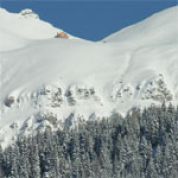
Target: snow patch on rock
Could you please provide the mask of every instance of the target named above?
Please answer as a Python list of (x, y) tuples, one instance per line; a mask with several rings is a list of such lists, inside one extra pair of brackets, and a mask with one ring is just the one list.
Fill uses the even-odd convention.
[(39, 15), (34, 12), (30, 9), (26, 9), (22, 10), (19, 14), (25, 18), (39, 19)]

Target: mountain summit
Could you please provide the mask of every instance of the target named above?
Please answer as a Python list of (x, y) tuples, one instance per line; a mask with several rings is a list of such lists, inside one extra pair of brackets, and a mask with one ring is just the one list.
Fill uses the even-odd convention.
[(91, 42), (70, 36), (69, 40), (53, 38), (55, 34), (60, 30), (45, 22), (37, 18), (31, 18), (32, 12), (25, 11), (25, 16), (30, 14), (30, 18), (22, 17), (24, 13), (16, 14), (10, 13), (2, 9), (0, 11), (0, 39), (4, 39), (0, 42), (0, 66), (1, 81), (0, 85), (1, 95), (0, 101), (1, 105), (0, 112), (0, 139), (5, 145), (9, 143), (13, 136), (28, 134), (37, 130), (43, 130), (46, 126), (54, 130), (59, 127), (71, 127), (84, 120), (91, 119), (98, 119), (109, 116), (114, 112), (124, 114), (130, 109), (136, 106), (141, 107), (145, 107), (153, 104), (158, 105), (163, 102), (177, 104), (178, 98), (178, 84), (177, 80), (178, 76), (178, 7), (174, 7), (156, 14), (149, 18), (139, 23), (124, 29), (98, 42)]
[[(40, 19), (38, 15), (36, 13), (29, 9), (22, 10), (20, 13), (10, 13), (4, 9), (0, 8), (0, 40), (1, 38), (0, 47), (0, 51), (6, 51), (21, 48), (28, 44), (32, 42), (32, 40), (41, 40), (53, 38), (58, 32), (62, 32), (64, 30), (59, 29), (44, 21)], [(71, 34), (70, 36), (69, 34), (70, 38), (74, 38)]]
[(28, 18), (30, 18), (39, 19), (39, 18), (38, 14), (37, 14), (30, 9), (25, 9), (20, 12), (20, 13), (23, 17)]

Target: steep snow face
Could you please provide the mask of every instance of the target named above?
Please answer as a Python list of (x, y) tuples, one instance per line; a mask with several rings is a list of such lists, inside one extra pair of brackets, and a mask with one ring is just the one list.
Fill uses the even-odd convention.
[[(29, 9), (22, 10), (20, 13), (10, 13), (4, 9), (0, 8), (0, 40), (1, 38), (0, 45), (0, 51), (4, 51), (11, 50), (23, 47), (23, 46), (28, 45), (31, 41), (32, 40), (40, 40), (53, 38), (57, 33), (63, 31), (60, 29), (58, 29), (54, 27), (50, 24), (39, 19), (39, 16)], [(70, 34), (70, 38), (75, 38), (71, 36)]]
[(177, 37), (178, 29), (178, 24), (177, 26), (178, 18), (178, 6), (176, 6), (155, 14), (148, 18), (143, 21), (136, 24), (128, 27), (105, 38), (104, 40), (105, 42), (126, 43), (125, 45), (129, 45), (129, 47), (138, 47), (148, 45), (159, 45), (177, 43), (178, 41), (178, 35)]
[[(3, 37), (4, 43), (8, 42), (7, 46), (0, 48), (0, 62), (1, 66), (0, 70), (1, 78), (0, 86), (1, 94), (0, 101), (1, 105), (0, 110), (0, 140), (6, 145), (14, 136), (27, 134), (37, 130), (43, 130), (47, 125), (55, 130), (58, 127), (71, 127), (83, 120), (90, 119), (98, 119), (104, 116), (108, 116), (113, 112), (125, 113), (134, 106), (143, 107), (153, 104), (160, 104), (165, 101), (177, 104), (178, 98), (178, 43), (177, 39), (178, 35), (178, 23), (176, 23), (178, 8), (174, 7), (155, 15), (136, 25), (121, 31), (105, 39), (105, 42), (91, 42), (79, 39), (78, 40), (72, 39), (68, 40), (62, 39), (55, 39), (51, 37), (52, 31), (45, 33), (41, 36), (35, 36), (37, 32), (31, 32), (31, 26), (29, 29), (28, 35), (23, 31), (14, 32), (6, 30), (2, 30), (4, 26), (0, 25), (0, 37)], [(18, 14), (10, 14), (2, 9), (0, 18), (7, 16), (9, 20), (15, 18), (22, 26), (27, 23), (26, 20), (32, 23), (39, 23), (39, 29), (47, 26), (53, 29), (50, 25), (40, 21), (35, 15), (25, 18)], [(27, 10), (27, 16), (32, 13)], [(12, 49), (8, 45), (13, 45)], [(30, 33), (35, 33), (34, 36)], [(5, 34), (9, 37), (6, 38)]]

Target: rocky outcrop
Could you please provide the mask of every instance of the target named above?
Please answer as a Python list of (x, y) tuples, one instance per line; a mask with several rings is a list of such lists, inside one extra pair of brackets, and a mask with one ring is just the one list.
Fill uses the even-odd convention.
[(30, 9), (25, 9), (21, 11), (20, 14), (22, 16), (25, 18), (28, 18), (39, 19), (39, 18), (38, 14), (37, 14)]
[(127, 83), (125, 83), (122, 81), (119, 82), (114, 85), (111, 97), (113, 101), (119, 101), (123, 100), (127, 98), (127, 99), (132, 97), (134, 93), (134, 88), (131, 84)]
[(9, 96), (5, 98), (4, 102), (5, 106), (10, 107), (15, 103), (15, 99), (14, 96)]
[(58, 32), (56, 36), (54, 37), (56, 38), (69, 39), (69, 35), (67, 33), (63, 32)]
[(165, 80), (162, 74), (160, 74), (155, 78), (146, 82), (143, 87), (142, 95), (142, 99), (145, 100), (152, 99), (152, 100), (161, 102), (170, 101), (173, 99), (173, 95), (172, 95), (170, 90), (168, 88), (167, 83), (166, 85)]
[(77, 101), (84, 100), (82, 101), (88, 100), (92, 100), (98, 102), (100, 99), (98, 95), (97, 97), (97, 93), (94, 87), (90, 87), (79, 85), (71, 85), (67, 90), (65, 96), (66, 96), (68, 101), (70, 105), (74, 105)]
[[(15, 133), (20, 133), (16, 135), (30, 134), (30, 132), (38, 130), (43, 130), (46, 128), (55, 129), (63, 127), (69, 128), (74, 126), (86, 119), (91, 120), (98, 120), (103, 116), (105, 111), (107, 111), (106, 115), (109, 115), (113, 110), (119, 112), (120, 107), (126, 107), (127, 111), (129, 107), (128, 108), (127, 104), (139, 100), (144, 104), (151, 103), (160, 103), (173, 101), (174, 96), (169, 88), (163, 75), (159, 73), (159, 75), (152, 77), (151, 79), (142, 81), (136, 85), (132, 83), (127, 82), (123, 79), (116, 82), (110, 86), (109, 90), (102, 90), (93, 85), (84, 83), (85, 82), (71, 84), (66, 86), (60, 81), (55, 81), (48, 84), (45, 84), (37, 89), (36, 89), (31, 93), (24, 90), (17, 90), (10, 93), (5, 99), (2, 108), (3, 115), (7, 111), (17, 109), (16, 111), (20, 112), (24, 110), (24, 106), (30, 104), (30, 105), (34, 111), (26, 115), (23, 122), (9, 122), (8, 129)], [(0, 139), (4, 139), (0, 132)]]

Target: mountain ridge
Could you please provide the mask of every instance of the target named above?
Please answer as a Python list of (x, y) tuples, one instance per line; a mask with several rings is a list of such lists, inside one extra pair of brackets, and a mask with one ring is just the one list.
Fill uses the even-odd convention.
[[(167, 44), (171, 42), (171, 40), (177, 42), (178, 39), (174, 37), (176, 36), (178, 30), (176, 25), (175, 24), (178, 19), (178, 6), (174, 6), (174, 7), (169, 8), (160, 12), (156, 13), (149, 17), (143, 20), (142, 21), (128, 27), (121, 29), (120, 31), (110, 35), (103, 40), (105, 41), (112, 42), (116, 41), (116, 42), (124, 40), (125, 41), (129, 40), (134, 40), (142, 38), (147, 38), (147, 34), (150, 39), (151, 35), (153, 35), (154, 39), (157, 35), (159, 38), (159, 32), (163, 38), (164, 35), (164, 39), (162, 40), (168, 40)], [(166, 30), (168, 30), (168, 32), (166, 35)], [(150, 33), (154, 32), (154, 34), (152, 34)], [(157, 41), (159, 39), (158, 37)], [(160, 42), (163, 43), (163, 41)]]
[[(0, 36), (4, 43), (0, 43), (0, 51), (10, 50), (17, 49), (29, 44), (34, 41), (38, 40), (42, 40), (54, 38), (55, 36), (58, 32), (62, 32), (64, 30), (55, 27), (49, 23), (42, 20), (41, 20), (39, 16), (31, 10), (29, 9), (25, 9), (18, 13), (11, 13), (7, 11), (4, 9), (0, 8), (0, 22), (1, 20), (0, 27)], [(68, 35), (70, 39), (79, 39), (71, 35)]]

